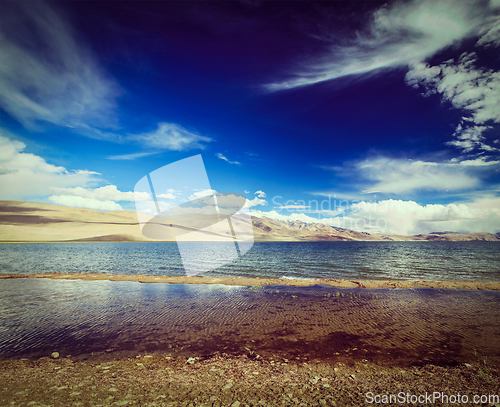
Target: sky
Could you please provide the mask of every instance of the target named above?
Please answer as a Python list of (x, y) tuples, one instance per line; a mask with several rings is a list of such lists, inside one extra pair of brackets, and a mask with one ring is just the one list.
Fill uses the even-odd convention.
[[(0, 200), (24, 200), (105, 211), (135, 210), (134, 187), (144, 176), (170, 163), (201, 154), (211, 189), (244, 194), (254, 215), (286, 221), (320, 222), (350, 229), (397, 234), (429, 233), (435, 231), (500, 233), (500, 0), (317, 1), (124, 1), (0, 2)], [(173, 207), (181, 202), (174, 187), (161, 192)]]

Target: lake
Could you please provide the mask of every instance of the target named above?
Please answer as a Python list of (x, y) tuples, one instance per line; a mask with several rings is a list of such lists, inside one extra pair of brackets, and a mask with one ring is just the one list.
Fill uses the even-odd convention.
[[(375, 279), (449, 281), (500, 281), (500, 242), (422, 242), (412, 241), (408, 242), (256, 242), (249, 252), (235, 261), (204, 274), (213, 277), (243, 277), (356, 279)], [(185, 274), (176, 243), (128, 243), (93, 242), (81, 243), (0, 244), (0, 273), (7, 274), (48, 272), (164, 275), (181, 276)]]

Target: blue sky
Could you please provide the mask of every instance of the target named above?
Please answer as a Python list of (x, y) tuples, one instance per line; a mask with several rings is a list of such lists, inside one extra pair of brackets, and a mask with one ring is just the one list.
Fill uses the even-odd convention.
[(285, 220), (319, 221), (346, 228), (402, 234), (449, 230), (468, 232), (500, 232), (500, 1), (438, 1), (346, 2), (252, 1), (235, 2), (8, 2), (0, 2), (0, 198), (43, 202), (101, 210), (134, 209), (134, 186), (143, 176), (162, 166), (201, 153), (213, 190), (245, 193), (255, 214)]

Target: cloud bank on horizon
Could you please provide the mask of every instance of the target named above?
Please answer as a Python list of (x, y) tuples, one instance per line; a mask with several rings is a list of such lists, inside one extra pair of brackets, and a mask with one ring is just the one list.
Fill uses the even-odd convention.
[[(443, 230), (500, 232), (500, 46), (500, 0), (450, 1), (415, 0), (371, 2), (262, 2), (250, 11), (245, 3), (166, 2), (155, 4), (116, 1), (114, 9), (105, 2), (85, 3), (5, 2), (0, 17), (0, 57), (4, 62), (0, 71), (0, 199), (24, 199), (105, 211), (133, 208), (133, 184), (145, 174), (168, 163), (202, 152), (212, 184), (217, 190), (245, 192), (255, 215), (282, 220), (319, 221), (340, 227), (397, 234), (409, 234)], [(321, 209), (316, 203), (332, 198), (350, 202), (345, 207)], [(176, 194), (164, 190), (164, 196), (175, 204)]]

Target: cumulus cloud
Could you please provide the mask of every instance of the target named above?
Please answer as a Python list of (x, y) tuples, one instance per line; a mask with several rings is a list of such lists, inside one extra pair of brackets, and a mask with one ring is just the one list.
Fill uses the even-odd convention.
[(267, 212), (256, 210), (251, 210), (250, 213), (251, 216), (260, 217), (264, 217), (282, 222), (287, 222), (300, 221), (306, 223), (321, 223), (330, 224), (328, 223), (331, 219), (320, 219), (312, 217), (302, 213), (293, 213), (288, 215), (284, 215), (275, 211), (265, 211)]
[(472, 202), (465, 203), (435, 204), (421, 205), (413, 201), (393, 200), (386, 200), (375, 202), (356, 202), (349, 206), (349, 211), (340, 216), (332, 217), (326, 217), (324, 213), (318, 212), (316, 217), (310, 216), (303, 213), (293, 213), (284, 215), (275, 211), (264, 212), (255, 210), (250, 211), (252, 216), (265, 217), (283, 222), (301, 221), (307, 223), (320, 223), (336, 227), (368, 232), (398, 235), (409, 235), (445, 231), (454, 231), (466, 233), (476, 233), (483, 232), (498, 233), (500, 229), (500, 197), (482, 197)]
[(452, 203), (445, 205), (435, 204), (421, 205), (413, 201), (388, 200), (375, 203), (364, 202), (354, 205), (354, 214), (346, 220), (347, 225), (352, 224), (385, 233), (403, 235), (426, 233), (437, 231), (454, 231), (471, 233), (484, 232), (496, 233), (500, 231), (500, 198), (482, 198), (470, 203)]
[(241, 165), (241, 163), (237, 161), (231, 161), (226, 157), (222, 154), (221, 153), (217, 153), (216, 156), (217, 157), (222, 160), (226, 161), (227, 163), (237, 165)]
[(193, 201), (191, 200), (196, 200), (207, 196), (211, 197), (218, 192), (212, 189), (202, 189), (204, 190), (197, 191), (193, 193), (193, 194), (189, 196), (188, 200)]
[(181, 126), (173, 123), (167, 123), (163, 122), (158, 124), (158, 128), (153, 131), (136, 135), (130, 135), (128, 140), (136, 141), (147, 147), (164, 150), (179, 151), (183, 151), (193, 149), (203, 149), (206, 147), (204, 143), (212, 141), (212, 139), (208, 137), (199, 135), (187, 130)]
[(163, 193), (165, 194), (161, 194), (157, 195), (157, 198), (163, 198), (173, 200), (177, 198), (177, 196), (172, 193)]
[(116, 125), (114, 112), (116, 105), (115, 100), (119, 92), (119, 86), (100, 67), (93, 55), (79, 40), (66, 22), (50, 7), (44, 2), (14, 2), (3, 4), (0, 16), (0, 58), (2, 65), (0, 72), (0, 104), (11, 115), (28, 127), (36, 127), (38, 122), (45, 122), (81, 129), (81, 123), (99, 127), (112, 127)]
[[(47, 195), (53, 187), (68, 188), (78, 185), (87, 185), (97, 181), (96, 177), (98, 173), (85, 170), (68, 171), (64, 167), (51, 164), (41, 157), (33, 154), (24, 152), (26, 145), (22, 142), (0, 135), (0, 193), (1, 199), (23, 199), (39, 197), (43, 197)], [(3, 134), (9, 134), (5, 132), (0, 129)]]
[(100, 200), (91, 198), (87, 198), (79, 196), (69, 195), (54, 195), (49, 197), (49, 200), (55, 204), (65, 206), (80, 208), (92, 209), (100, 211), (107, 211), (122, 210), (122, 206), (113, 201), (109, 200)]
[[(122, 192), (114, 185), (92, 188), (87, 186), (100, 181), (97, 172), (82, 170), (68, 171), (64, 167), (51, 164), (41, 157), (33, 154), (24, 152), (26, 145), (22, 142), (0, 135), (0, 199), (44, 199), (50, 194), (48, 198), (53, 204), (106, 211), (123, 209), (116, 201), (122, 201), (131, 202), (138, 199), (143, 200), (149, 200), (149, 193), (140, 193), (134, 197), (134, 192)], [(1, 132), (12, 137), (7, 131)]]
[[(394, 2), (384, 6), (375, 12), (366, 30), (358, 33), (354, 39), (345, 38), (342, 32), (322, 32), (318, 38), (324, 43), (330, 44), (326, 54), (317, 58), (297, 72), (295, 78), (266, 85), (269, 90), (274, 91), (308, 85), (349, 75), (366, 73), (377, 69), (404, 66), (411, 66), (423, 61), (440, 50), (458, 41), (470, 36), (479, 35), (486, 25), (492, 25), (491, 17), (493, 7), (480, 1), (456, 0), (435, 1), (431, 0), (415, 0)], [(489, 35), (489, 31), (482, 34), (486, 42)]]
[(135, 195), (133, 191), (127, 192), (119, 191), (115, 185), (108, 185), (97, 188), (84, 188), (80, 187), (70, 188), (62, 188), (56, 187), (52, 188), (52, 191), (58, 194), (69, 196), (76, 196), (88, 199), (92, 199), (102, 201), (127, 201), (132, 202), (136, 200), (146, 200), (150, 199), (150, 195), (145, 192), (137, 192)]
[(247, 198), (247, 204), (249, 208), (252, 207), (261, 205), (265, 206), (269, 203), (265, 200), (258, 197), (253, 198), (255, 199), (249, 200)]
[(253, 194), (258, 195), (256, 196), (260, 198), (264, 198), (266, 197), (266, 193), (260, 190), (257, 191)]

